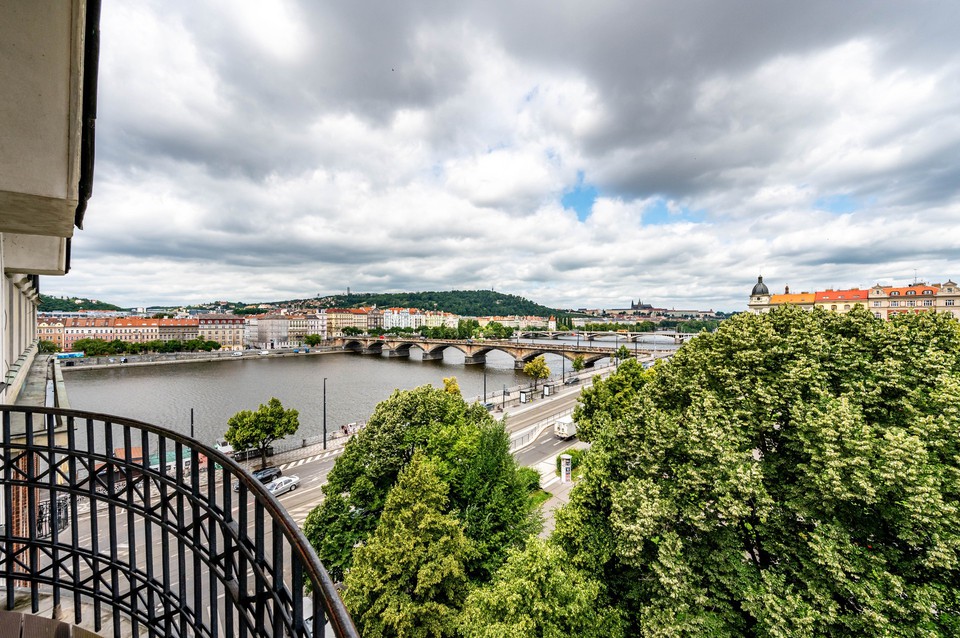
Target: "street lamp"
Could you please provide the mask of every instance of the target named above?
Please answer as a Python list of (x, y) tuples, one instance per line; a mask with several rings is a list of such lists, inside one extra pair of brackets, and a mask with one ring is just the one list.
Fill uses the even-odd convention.
[(323, 413), (322, 411), (323, 419), (323, 449), (326, 450), (327, 448), (327, 430), (326, 407), (326, 384), (327, 378), (323, 378)]

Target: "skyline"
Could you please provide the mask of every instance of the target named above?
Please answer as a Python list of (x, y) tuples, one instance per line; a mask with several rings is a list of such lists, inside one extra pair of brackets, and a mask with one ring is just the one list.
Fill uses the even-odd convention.
[(91, 297), (124, 306), (302, 298), (354, 290), (368, 292), (494, 289), (558, 308), (614, 308), (638, 297), (656, 306), (743, 310), (758, 275), (774, 290), (814, 290), (957, 280), (960, 209), (960, 54), (950, 27), (960, 15), (955, 3), (829, 2), (777, 5), (744, 2), (526, 3), (474, 2), (319, 6), (306, 2), (143, 2), (103, 5), (94, 190), (83, 229), (73, 236), (71, 274), (43, 279), (44, 294)]

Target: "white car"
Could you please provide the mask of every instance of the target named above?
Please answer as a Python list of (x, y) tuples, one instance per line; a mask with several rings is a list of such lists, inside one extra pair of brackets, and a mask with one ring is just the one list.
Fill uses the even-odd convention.
[(297, 476), (283, 476), (266, 485), (266, 489), (274, 495), (278, 496), (289, 491), (295, 490), (298, 486), (300, 482), (300, 478)]
[(268, 355), (270, 354), (268, 350), (262, 350), (258, 353), (261, 355)]

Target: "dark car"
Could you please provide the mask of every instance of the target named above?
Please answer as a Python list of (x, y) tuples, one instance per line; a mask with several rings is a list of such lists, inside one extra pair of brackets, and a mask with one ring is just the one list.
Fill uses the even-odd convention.
[(566, 379), (567, 380), (563, 383), (566, 385), (574, 385), (578, 383), (580, 378), (576, 377), (571, 377)]
[[(274, 466), (270, 466), (268, 467), (259, 469), (252, 472), (251, 475), (260, 481), (265, 484), (269, 483), (279, 478), (282, 474), (281, 468)], [(239, 480), (234, 481), (234, 491), (239, 491)]]

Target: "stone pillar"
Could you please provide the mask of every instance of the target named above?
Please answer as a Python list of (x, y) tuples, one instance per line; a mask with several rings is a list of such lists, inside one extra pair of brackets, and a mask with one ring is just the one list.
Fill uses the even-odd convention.
[(436, 360), (443, 360), (443, 349), (438, 349), (430, 352), (424, 351), (422, 358), (423, 361)]
[(464, 364), (466, 365), (485, 364), (486, 360), (486, 353), (469, 356), (465, 356)]
[(388, 358), (409, 358), (410, 354), (409, 349), (384, 349), (384, 352)]

